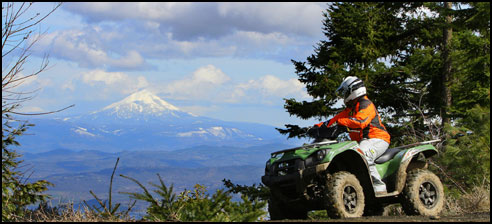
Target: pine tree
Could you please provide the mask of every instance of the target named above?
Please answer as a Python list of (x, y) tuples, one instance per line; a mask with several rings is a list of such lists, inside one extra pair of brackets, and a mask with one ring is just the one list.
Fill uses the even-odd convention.
[[(476, 104), (484, 106), (490, 101), (490, 15), (489, 11), (490, 3), (471, 3), (462, 8), (462, 4), (455, 4), (453, 9), (446, 8), (443, 3), (412, 3), (345, 2), (331, 4), (324, 14), (324, 33), (327, 40), (321, 40), (315, 49), (315, 53), (307, 58), (306, 62), (292, 61), (301, 82), (305, 84), (308, 92), (313, 98), (312, 102), (299, 102), (294, 99), (286, 99), (284, 108), (291, 114), (303, 119), (316, 118), (323, 121), (341, 110), (334, 92), (345, 76), (356, 76), (363, 80), (368, 90), (368, 95), (378, 108), (394, 143), (401, 143), (408, 132), (408, 125), (424, 134), (427, 128), (422, 118), (442, 120), (443, 116), (453, 119), (465, 116), (467, 109)], [(287, 134), (291, 137), (302, 137), (305, 130), (296, 125), (287, 124), (285, 129), (278, 129), (280, 133)], [(452, 40), (447, 42), (444, 32), (452, 28)], [(449, 93), (451, 94), (448, 100), (442, 100)], [(451, 73), (444, 76), (445, 70)]]
[[(26, 131), (30, 124), (26, 123), (21, 124), (18, 128), (12, 128), (10, 120), (5, 120), (2, 126), (2, 221), (15, 221), (23, 217), (27, 206), (40, 202), (44, 202), (50, 197), (42, 192), (46, 191), (48, 186), (54, 186), (49, 182), (43, 179), (29, 184), (25, 178), (25, 174), (17, 170), (22, 161), (18, 158), (22, 156), (10, 147), (20, 145), (15, 139)], [(8, 114), (2, 114), (8, 118)]]
[(453, 177), (456, 182), (464, 186), (468, 189), (472, 189), (473, 186), (479, 185), (486, 179), (490, 185), (490, 107), (481, 107), (477, 106), (467, 111), (467, 117), (459, 120), (457, 125), (453, 126), (449, 125), (446, 126), (449, 142), (446, 148), (446, 152), (440, 155), (440, 162), (445, 167), (447, 172)]

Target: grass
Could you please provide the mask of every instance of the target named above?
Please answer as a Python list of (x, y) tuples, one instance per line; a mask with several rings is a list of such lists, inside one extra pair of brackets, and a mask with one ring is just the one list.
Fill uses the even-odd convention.
[(122, 218), (114, 216), (104, 217), (92, 210), (85, 206), (82, 209), (78, 208), (74, 208), (73, 202), (69, 204), (64, 206), (56, 207), (52, 207), (45, 204), (40, 205), (36, 210), (28, 211), (24, 217), (20, 217), (15, 221), (22, 222), (135, 222), (136, 220), (128, 216)]

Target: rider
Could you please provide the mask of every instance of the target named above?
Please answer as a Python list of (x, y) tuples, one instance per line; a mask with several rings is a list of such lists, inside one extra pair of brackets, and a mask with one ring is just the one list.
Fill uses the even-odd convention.
[(338, 97), (343, 97), (346, 108), (330, 120), (314, 125), (318, 127), (330, 127), (336, 123), (342, 126), (346, 126), (349, 130), (349, 135), (352, 140), (359, 142), (359, 147), (364, 153), (369, 166), (369, 170), (373, 180), (375, 193), (386, 193), (386, 186), (376, 169), (374, 161), (385, 152), (389, 145), (390, 141), (390, 136), (385, 127), (382, 123), (376, 108), (374, 104), (369, 100), (366, 94), (366, 88), (361, 80), (354, 76), (347, 76), (336, 91)]

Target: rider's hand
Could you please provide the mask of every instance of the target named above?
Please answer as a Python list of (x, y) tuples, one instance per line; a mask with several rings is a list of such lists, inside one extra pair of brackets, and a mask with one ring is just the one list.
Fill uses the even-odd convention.
[(317, 137), (319, 134), (319, 129), (320, 127), (316, 125), (314, 125), (314, 126), (308, 129), (307, 134), (310, 137)]

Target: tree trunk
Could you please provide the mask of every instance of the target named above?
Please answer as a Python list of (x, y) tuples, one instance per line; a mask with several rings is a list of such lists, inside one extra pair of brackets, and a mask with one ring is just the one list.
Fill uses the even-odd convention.
[(442, 53), (443, 61), (443, 70), (441, 75), (442, 87), (441, 99), (442, 99), (441, 109), (442, 123), (443, 127), (447, 123), (449, 123), (449, 109), (451, 105), (452, 98), (451, 93), (451, 72), (452, 68), (450, 55), (451, 49), (452, 27), (451, 28), (452, 18), (450, 12), (452, 8), (452, 2), (445, 2), (444, 5), (446, 13), (445, 18), (446, 25), (443, 31), (443, 55)]

